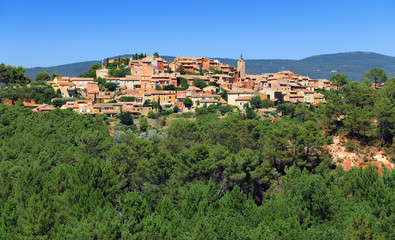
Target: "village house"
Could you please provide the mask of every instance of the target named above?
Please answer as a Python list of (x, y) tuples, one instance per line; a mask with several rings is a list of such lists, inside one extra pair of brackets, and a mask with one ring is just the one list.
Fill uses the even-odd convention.
[(147, 113), (153, 109), (151, 107), (135, 106), (134, 104), (129, 102), (126, 102), (122, 104), (122, 111), (125, 112), (131, 112), (129, 113), (133, 116), (145, 115), (145, 116), (149, 114)]
[(200, 100), (200, 104), (202, 107), (202, 105), (207, 107), (211, 105), (220, 103), (221, 102), (217, 99), (202, 99), (204, 100)]
[(130, 72), (132, 76), (147, 75), (151, 76), (152, 75), (155, 73), (155, 67), (152, 62), (151, 60), (131, 60), (130, 63)]
[(157, 102), (160, 98), (160, 103), (161, 105), (165, 105), (174, 104), (176, 101), (176, 91), (152, 91), (149, 93), (144, 93), (144, 101), (149, 100), (152, 102), (154, 101)]
[(136, 85), (141, 85), (141, 82), (142, 76), (138, 76), (126, 75), (126, 77), (122, 78), (106, 78), (106, 81), (115, 83), (119, 86), (117, 87), (124, 87), (128, 89), (132, 89), (135, 88)]
[(94, 82), (94, 78), (89, 78), (73, 77), (75, 78), (70, 78), (70, 81), (74, 83), (79, 90), (83, 90), (87, 88), (87, 84), (89, 83), (93, 83)]
[(238, 99), (240, 97), (250, 96), (251, 97), (255, 95), (256, 93), (257, 92), (252, 90), (246, 89), (241, 89), (239, 90), (232, 90), (228, 92), (228, 104), (231, 105), (236, 106), (237, 104), (236, 99)]
[(109, 77), (109, 69), (106, 69), (104, 65), (103, 65), (102, 69), (100, 69), (96, 70), (96, 77), (99, 78), (104, 78), (104, 79)]
[[(216, 100), (215, 103), (218, 103), (220, 98), (220, 95), (206, 94), (192, 94), (191, 97), (192, 103), (193, 101), (193, 106), (198, 106), (202, 104), (202, 100), (205, 103), (213, 103), (212, 100)], [(211, 102), (209, 101), (204, 101), (207, 100), (211, 100)]]
[(218, 88), (219, 87), (212, 86), (208, 86), (202, 89), (204, 94), (216, 94), (216, 92)]
[(71, 108), (74, 111), (80, 114), (93, 113), (99, 113), (99, 106), (95, 104), (93, 100), (85, 99), (79, 99), (81, 100), (76, 100), (72, 102), (68, 102), (60, 108), (63, 109)]
[(96, 97), (96, 102), (106, 103), (112, 100), (113, 100), (114, 94), (115, 93), (105, 92), (99, 92), (99, 94), (95, 94), (97, 95), (93, 97)]
[(86, 94), (86, 98), (91, 98), (93, 99), (95, 95), (98, 95), (100, 91), (98, 85), (98, 83), (96, 82), (92, 82), (94, 83), (89, 83), (87, 84), (86, 93), (85, 92), (84, 90), (85, 95)]
[(329, 90), (332, 88), (331, 83), (332, 82), (326, 79), (318, 79), (318, 88), (322, 89)]
[(161, 86), (162, 87), (168, 85), (172, 85), (177, 86), (177, 78), (175, 74), (158, 74), (156, 75), (152, 75), (151, 77), (151, 81), (153, 81), (155, 85)]
[(239, 107), (240, 109), (244, 109), (245, 104), (251, 105), (250, 104), (250, 99), (253, 97), (251, 96), (242, 96), (238, 97), (235, 101), (235, 106)]
[[(290, 90), (282, 93), (284, 94), (283, 99), (285, 103), (294, 103), (303, 102), (305, 101), (305, 97), (304, 94), (298, 94), (296, 91)], [(301, 92), (300, 90), (299, 92)]]
[(303, 103), (304, 102), (310, 104), (312, 104), (314, 101), (314, 93), (316, 92), (309, 90), (302, 90), (298, 92), (299, 95), (304, 97)]
[(110, 116), (114, 116), (119, 113), (121, 112), (122, 108), (122, 103), (97, 103), (97, 104), (99, 107), (99, 112), (103, 114), (106, 114)]
[(63, 98), (70, 98), (74, 97), (74, 96), (76, 92), (76, 87), (75, 83), (71, 82), (59, 82), (58, 84), (54, 86), (55, 93), (59, 89)]
[[(176, 102), (184, 102), (184, 99), (188, 96), (188, 92), (186, 91), (177, 91), (176, 94)], [(190, 97), (190, 94), (189, 95)]]
[(44, 105), (41, 105), (37, 107), (32, 110), (34, 112), (42, 113), (46, 113), (50, 111), (55, 110), (56, 108), (52, 106), (47, 104), (42, 104)]
[(319, 103), (325, 103), (325, 98), (323, 94), (319, 93), (315, 93), (314, 96), (314, 103), (312, 104), (317, 105)]

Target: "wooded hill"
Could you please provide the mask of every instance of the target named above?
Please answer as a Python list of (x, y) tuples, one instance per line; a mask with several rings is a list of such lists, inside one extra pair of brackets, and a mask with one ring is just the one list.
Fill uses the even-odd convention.
[[(332, 74), (339, 73), (345, 73), (351, 80), (363, 81), (363, 74), (375, 67), (379, 67), (386, 71), (389, 77), (395, 76), (395, 57), (375, 53), (363, 52), (350, 52), (348, 53), (326, 54), (309, 57), (299, 60), (265, 59), (246, 59), (246, 70), (247, 74), (259, 74), (269, 72), (276, 72), (284, 70), (289, 70), (295, 73), (313, 78), (324, 78), (329, 79)], [(26, 68), (26, 74), (33, 80), (36, 74), (40, 72), (46, 71), (51, 74), (54, 72), (59, 73), (63, 76), (69, 76), (74, 77), (81, 73), (86, 72), (91, 65), (101, 61), (88, 61), (57, 66), (49, 67)], [(214, 58), (231, 65), (237, 66), (237, 59), (219, 58)], [(176, 57), (168, 56), (160, 56), (168, 61), (172, 61)], [(129, 57), (133, 55), (127, 54), (121, 57)], [(117, 56), (111, 58), (117, 58)]]
[[(395, 158), (395, 78), (387, 80), (384, 88), (376, 90), (367, 82), (339, 81), (339, 90), (323, 91), (328, 102), (315, 108), (303, 104), (280, 104), (276, 109), (285, 115), (272, 121), (242, 112), (221, 113), (214, 105), (197, 109), (193, 120), (177, 119), (164, 129), (151, 126), (137, 128), (132, 121), (117, 121), (104, 115), (78, 114), (71, 109), (63, 110), (57, 109), (45, 114), (36, 113), (18, 104), (11, 106), (0, 105), (0, 236), (4, 239), (395, 239), (395, 171), (383, 171), (382, 177), (375, 168), (367, 165), (374, 157), (366, 158), (365, 168), (360, 167), (345, 171), (335, 165), (327, 148), (335, 134), (348, 136), (347, 149), (357, 148), (351, 140), (358, 140), (361, 146), (378, 146), (392, 162)], [(115, 135), (110, 137), (109, 130), (115, 131)]]

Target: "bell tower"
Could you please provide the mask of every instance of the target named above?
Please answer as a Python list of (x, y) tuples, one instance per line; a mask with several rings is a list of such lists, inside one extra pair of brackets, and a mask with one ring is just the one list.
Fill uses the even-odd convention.
[(245, 76), (245, 62), (243, 58), (242, 53), (237, 63), (237, 71), (239, 75), (239, 77), (241, 77)]

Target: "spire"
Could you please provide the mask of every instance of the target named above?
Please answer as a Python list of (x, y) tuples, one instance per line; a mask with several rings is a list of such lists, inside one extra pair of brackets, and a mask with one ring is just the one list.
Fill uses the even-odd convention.
[(240, 57), (242, 60), (243, 57), (241, 53)]

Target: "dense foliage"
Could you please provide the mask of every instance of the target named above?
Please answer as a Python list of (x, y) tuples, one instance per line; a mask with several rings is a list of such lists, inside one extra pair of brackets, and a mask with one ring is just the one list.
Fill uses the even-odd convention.
[[(370, 238), (393, 239), (395, 235), (393, 224), (395, 220), (393, 200), (395, 196), (395, 173), (385, 171), (382, 178), (372, 166), (364, 170), (357, 168), (347, 172), (338, 169), (334, 170), (325, 146), (331, 138), (323, 136), (315, 123), (308, 120), (302, 121), (297, 117), (272, 123), (267, 120), (247, 120), (239, 113), (230, 114), (223, 119), (208, 113), (197, 117), (196, 121), (177, 120), (163, 133), (152, 130), (140, 134), (129, 131), (119, 131), (111, 138), (101, 116), (81, 115), (69, 110), (55, 110), (46, 114), (35, 113), (18, 106), (0, 106), (0, 235), (7, 239), (33, 238), (38, 239), (104, 239), (303, 239), (307, 238), (330, 239)], [(145, 123), (140, 127), (147, 131), (146, 120), (140, 119)]]
[(102, 65), (99, 63), (95, 63), (93, 64), (89, 67), (88, 72), (85, 72), (78, 75), (80, 77), (92, 78), (96, 78), (96, 70), (98, 70), (102, 68)]
[(25, 85), (31, 82), (31, 80), (29, 77), (25, 75), (25, 69), (19, 66), (20, 67), (15, 67), (8, 65), (7, 67), (4, 63), (0, 63), (0, 85), (10, 85), (8, 84), (17, 85)]
[[(344, 171), (335, 167), (327, 148), (335, 134), (345, 136), (349, 139), (345, 146), (350, 151), (357, 147), (352, 140), (358, 141), (360, 146), (373, 145), (384, 149), (388, 157), (394, 160), (395, 112), (395, 78), (388, 79), (383, 89), (376, 89), (368, 82), (361, 83), (350, 81), (340, 74), (331, 79), (340, 88), (329, 91), (321, 90), (328, 102), (315, 107), (304, 104), (281, 104), (275, 107), (282, 118), (262, 118), (249, 106), (244, 113), (225, 105), (198, 106), (195, 112), (187, 112), (177, 115), (195, 120), (176, 119), (169, 124), (161, 115), (171, 114), (175, 109), (164, 109), (149, 113), (149, 119), (140, 116), (138, 129), (129, 112), (118, 114), (120, 122), (114, 136), (110, 136), (107, 115), (80, 115), (70, 110), (57, 109), (45, 114), (35, 113), (18, 105), (9, 107), (0, 105), (0, 236), (5, 239), (395, 239), (395, 190), (395, 172), (384, 170), (381, 176), (373, 165)], [(250, 102), (253, 108), (263, 108), (268, 102), (255, 98)], [(158, 121), (163, 131), (159, 131), (150, 126), (150, 121)], [(17, 91), (21, 94), (29, 88), (10, 88), (4, 90)], [(159, 102), (146, 102), (145, 105), (160, 106)], [(46, 96), (46, 86), (41, 96)]]
[(4, 99), (8, 99), (12, 101), (20, 100), (24, 100), (28, 101), (33, 100), (38, 104), (47, 103), (47, 104), (51, 103), (51, 99), (55, 97), (56, 97), (56, 95), (53, 87), (49, 85), (33, 85), (30, 87), (25, 86), (21, 87), (5, 88), (0, 88), (0, 102)]

